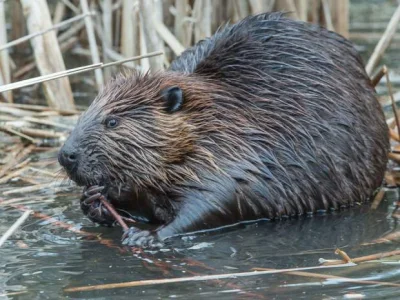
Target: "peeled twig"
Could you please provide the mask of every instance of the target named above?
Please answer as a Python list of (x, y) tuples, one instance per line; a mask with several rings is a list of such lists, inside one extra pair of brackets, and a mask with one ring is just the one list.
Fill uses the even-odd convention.
[[(332, 275), (315, 273), (307, 272), (293, 271), (295, 272), (290, 272), (286, 273), (289, 275), (293, 275), (312, 278), (328, 279), (335, 279), (336, 281), (345, 282), (351, 282), (361, 284), (368, 284), (385, 286), (400, 287), (400, 284), (388, 282), (373, 281), (369, 280), (364, 280), (356, 279), (345, 277)], [(264, 271), (273, 270), (275, 269), (263, 268), (253, 268), (253, 270), (258, 271)]]
[(351, 258), (347, 255), (347, 253), (339, 249), (336, 249), (335, 252), (335, 254), (340, 255), (346, 263), (348, 263), (352, 262)]
[(111, 204), (107, 201), (103, 195), (100, 198), (100, 202), (106, 207), (108, 211), (115, 219), (120, 225), (124, 231), (127, 231), (129, 228), (126, 224), (122, 218), (116, 211)]
[(7, 239), (22, 225), (24, 221), (28, 218), (32, 211), (25, 211), (17, 221), (8, 229), (0, 239), (0, 247), (2, 247), (2, 246)]
[(366, 66), (366, 70), (367, 74), (371, 75), (375, 67), (379, 61), (381, 57), (386, 50), (394, 36), (397, 28), (397, 26), (400, 20), (400, 4), (394, 13), (384, 33), (375, 48), (373, 53), (369, 59), (367, 64)]
[[(386, 252), (374, 254), (372, 255), (364, 256), (352, 259), (351, 261), (354, 263), (358, 263), (367, 261), (376, 260), (383, 258), (388, 257), (399, 255), (400, 255), (400, 250), (396, 250), (394, 251)], [(335, 260), (333, 261), (328, 261), (323, 263), (324, 266), (328, 266), (339, 265), (343, 264), (345, 262), (342, 260)]]
[(316, 270), (324, 269), (327, 267), (346, 267), (354, 265), (352, 264), (340, 264), (342, 265), (328, 266), (320, 266), (299, 268), (285, 269), (281, 269), (265, 271), (258, 271), (242, 272), (223, 274), (206, 275), (202, 276), (196, 276), (176, 278), (159, 279), (149, 280), (143, 280), (120, 283), (108, 284), (97, 285), (89, 286), (73, 287), (64, 289), (64, 292), (79, 292), (88, 291), (109, 289), (134, 287), (141, 286), (156, 285), (172, 283), (185, 282), (192, 282), (205, 281), (219, 279), (235, 279), (239, 277), (245, 277), (266, 275), (286, 273), (295, 271)]

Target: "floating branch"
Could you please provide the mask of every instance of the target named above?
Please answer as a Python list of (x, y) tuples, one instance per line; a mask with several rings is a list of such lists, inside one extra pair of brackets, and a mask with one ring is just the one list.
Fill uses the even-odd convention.
[(296, 271), (317, 270), (324, 269), (327, 267), (347, 267), (355, 265), (350, 263), (351, 264), (344, 264), (332, 266), (319, 266), (299, 268), (285, 269), (279, 269), (264, 271), (259, 271), (241, 272), (235, 273), (221, 274), (198, 276), (176, 278), (145, 280), (134, 281), (121, 283), (87, 286), (66, 288), (63, 292), (77, 292), (99, 290), (119, 288), (123, 288), (140, 286), (155, 285), (183, 282), (192, 282), (213, 280), (224, 279), (235, 279), (239, 277), (245, 277), (266, 275), (286, 273)]

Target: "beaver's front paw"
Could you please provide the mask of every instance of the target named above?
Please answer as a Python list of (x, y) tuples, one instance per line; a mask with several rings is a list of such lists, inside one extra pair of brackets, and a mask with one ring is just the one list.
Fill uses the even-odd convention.
[(94, 185), (96, 186), (91, 186), (85, 189), (82, 196), (80, 200), (80, 205), (83, 212), (92, 222), (98, 223), (102, 225), (106, 225), (110, 226), (114, 223), (114, 219), (100, 201), (101, 193), (100, 193), (105, 187)]
[(145, 248), (159, 248), (163, 245), (156, 232), (151, 232), (146, 230), (142, 230), (135, 228), (131, 227), (124, 233), (122, 238), (122, 242), (124, 245), (140, 247)]

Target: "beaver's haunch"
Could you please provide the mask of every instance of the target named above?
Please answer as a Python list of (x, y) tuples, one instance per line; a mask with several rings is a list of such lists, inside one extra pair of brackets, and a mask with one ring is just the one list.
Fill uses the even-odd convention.
[[(117, 207), (130, 207), (148, 218), (150, 222), (162, 224), (155, 232), (132, 232), (125, 242), (134, 245), (145, 245), (178, 233), (215, 227), (245, 220), (270, 219), (338, 208), (367, 200), (381, 183), (387, 162), (388, 136), (384, 117), (360, 58), (351, 43), (338, 35), (316, 26), (283, 18), (280, 14), (273, 13), (249, 17), (235, 25), (229, 26), (184, 52), (171, 66), (167, 72), (143, 75), (119, 76), (107, 85), (80, 119), (76, 127), (60, 152), (59, 158), (72, 180), (83, 186), (93, 186), (84, 197), (95, 201), (100, 194), (97, 185), (105, 186), (110, 200)], [(107, 218), (100, 220), (93, 214), (94, 220), (108, 222)]]

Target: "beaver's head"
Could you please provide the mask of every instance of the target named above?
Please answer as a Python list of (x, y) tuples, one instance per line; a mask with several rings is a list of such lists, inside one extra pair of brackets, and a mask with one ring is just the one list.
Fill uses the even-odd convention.
[(58, 158), (60, 163), (65, 169), (69, 177), (79, 185), (92, 185), (121, 186), (125, 184), (141, 187), (156, 187), (169, 182), (168, 170), (171, 165), (182, 164), (187, 156), (193, 151), (196, 135), (193, 129), (193, 123), (189, 120), (191, 107), (186, 102), (188, 95), (186, 91), (187, 85), (183, 84), (172, 74), (165, 73), (157, 75), (144, 75), (120, 76), (110, 82), (96, 98), (87, 110), (80, 118), (76, 126), (60, 151)]

